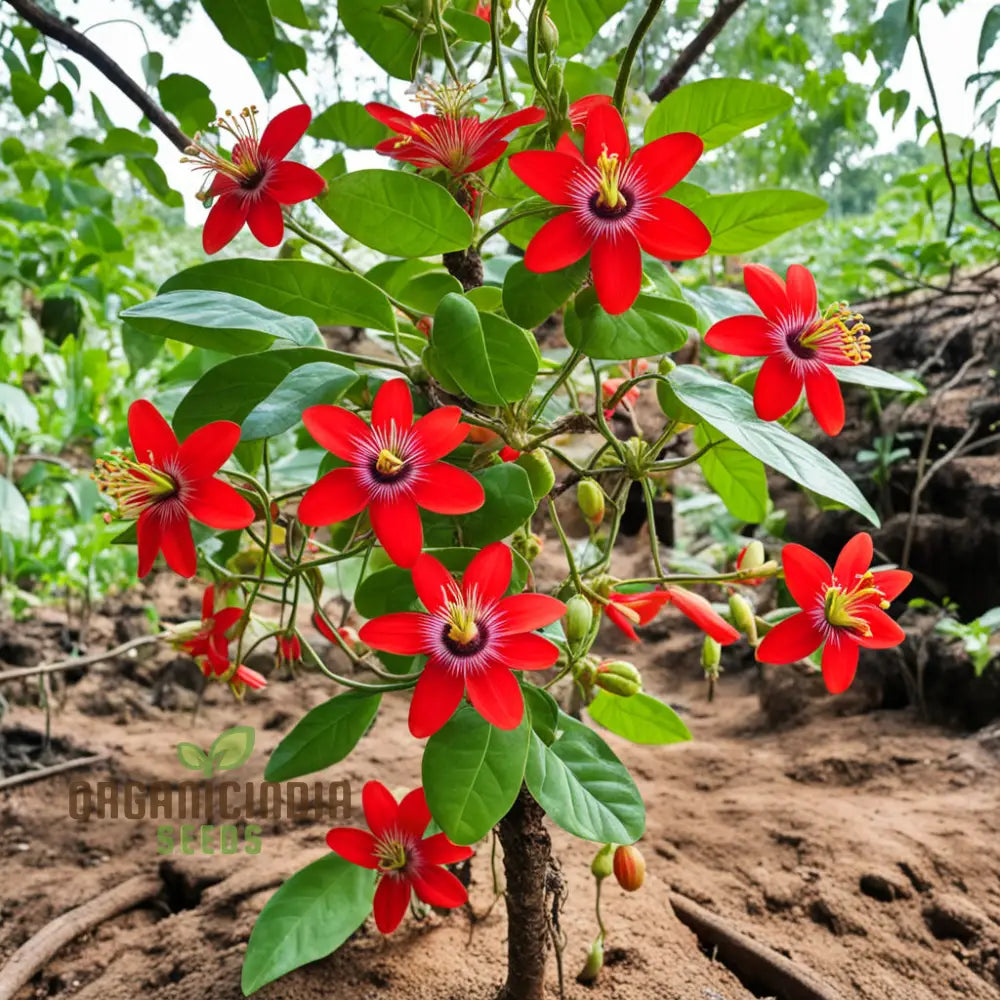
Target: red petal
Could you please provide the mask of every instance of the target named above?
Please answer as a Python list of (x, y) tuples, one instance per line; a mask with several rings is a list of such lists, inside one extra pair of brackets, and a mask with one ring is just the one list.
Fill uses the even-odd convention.
[(390, 558), (396, 565), (405, 568), (412, 567), (419, 555), (423, 546), (422, 526), (416, 502), (409, 498), (399, 498), (392, 502), (380, 502), (372, 501), (369, 507), (369, 515), (374, 533)]
[(515, 112), (495, 118), (489, 125), (489, 134), (497, 138), (508, 137), (518, 128), (539, 123), (545, 119), (545, 112), (543, 108), (535, 106), (529, 106)]
[(845, 423), (845, 409), (839, 383), (831, 370), (825, 366), (807, 371), (805, 378), (805, 386), (809, 408), (822, 429), (831, 436), (839, 434)]
[(865, 532), (860, 532), (855, 535), (845, 544), (838, 557), (834, 566), (833, 575), (839, 585), (851, 588), (864, 573), (869, 569), (873, 556), (873, 544), (871, 536)]
[(229, 194), (223, 194), (216, 200), (208, 214), (203, 231), (203, 248), (206, 254), (214, 254), (231, 242), (247, 220), (249, 209), (249, 204), (240, 188)]
[(858, 637), (858, 644), (866, 648), (878, 649), (896, 647), (905, 640), (905, 631), (888, 615), (879, 609), (873, 609), (863, 614), (872, 631), (872, 636), (864, 637)]
[(459, 407), (445, 406), (434, 410), (418, 419), (413, 426), (412, 434), (420, 446), (422, 459), (427, 462), (434, 462), (448, 454), (464, 441), (468, 433), (468, 425), (460, 423), (461, 413)]
[(394, 131), (407, 135), (412, 135), (415, 119), (410, 115), (398, 109), (375, 102), (365, 104), (365, 110), (374, 118)]
[(432, 512), (449, 515), (465, 514), (483, 507), (485, 492), (479, 481), (470, 473), (442, 462), (436, 462), (421, 470), (421, 478), (413, 483), (412, 495), (418, 506)]
[(722, 645), (727, 645), (739, 640), (739, 632), (714, 611), (709, 601), (703, 596), (679, 587), (666, 587), (671, 602), (687, 617), (706, 633)]
[(397, 826), (398, 816), (398, 805), (394, 797), (384, 784), (376, 780), (369, 780), (362, 788), (362, 804), (366, 821), (372, 833), (377, 840), (381, 835)]
[(818, 312), (818, 300), (816, 284), (811, 272), (801, 265), (793, 264), (788, 267), (786, 274), (786, 283), (787, 299), (790, 306), (799, 311), (807, 318), (811, 318)]
[(572, 199), (569, 192), (570, 184), (581, 168), (580, 158), (558, 151), (531, 150), (514, 154), (508, 161), (512, 172), (538, 195), (557, 205), (572, 205)]
[(277, 201), (262, 193), (258, 200), (252, 203), (248, 215), (248, 224), (253, 235), (263, 246), (274, 247), (281, 243), (284, 233), (284, 222), (281, 207)]
[(692, 210), (668, 198), (659, 198), (650, 210), (651, 217), (642, 219), (636, 226), (635, 234), (642, 248), (651, 255), (662, 259), (679, 260), (691, 259), (705, 254), (709, 249), (712, 238), (710, 232)]
[(433, 735), (451, 718), (462, 699), (465, 689), (463, 678), (431, 660), (426, 665), (415, 687), (409, 711), (409, 728), (412, 736), (419, 739)]
[(276, 161), (283, 160), (302, 137), (309, 126), (311, 119), (311, 111), (307, 105), (301, 104), (287, 109), (273, 118), (265, 129), (260, 139), (259, 150), (262, 155)]
[(770, 333), (772, 323), (763, 316), (745, 315), (737, 315), (717, 322), (705, 333), (704, 340), (709, 347), (736, 356), (751, 357), (768, 355), (774, 346)]
[(822, 636), (813, 625), (810, 615), (804, 612), (799, 612), (775, 625), (764, 637), (757, 649), (756, 658), (759, 662), (773, 664), (785, 664), (795, 662), (811, 654), (822, 643)]
[(816, 606), (818, 595), (823, 595), (832, 582), (833, 573), (825, 560), (807, 548), (795, 543), (790, 543), (783, 547), (781, 556), (786, 585), (796, 603), (803, 608), (811, 608)]
[(423, 867), (412, 875), (411, 880), (413, 889), (421, 900), (429, 905), (449, 909), (464, 905), (468, 898), (466, 889), (455, 875), (439, 867)]
[(255, 520), (254, 508), (233, 486), (218, 479), (210, 478), (201, 481), (196, 484), (184, 501), (184, 505), (189, 515), (199, 522), (220, 530), (233, 530), (247, 527)]
[(834, 635), (828, 640), (822, 654), (822, 670), (824, 681), (829, 692), (833, 694), (840, 694), (849, 687), (855, 677), (859, 655), (859, 646), (851, 639)]
[(150, 508), (142, 512), (139, 517), (136, 525), (138, 557), (138, 576), (143, 579), (151, 570), (161, 546), (161, 539), (162, 525), (154, 509)]
[(546, 222), (532, 238), (525, 252), (524, 262), (527, 269), (535, 273), (545, 273), (562, 269), (571, 265), (581, 259), (590, 249), (593, 241), (578, 221), (574, 212), (566, 212)]
[(502, 598), (499, 602), (499, 608), (504, 614), (504, 629), (509, 632), (529, 632), (556, 621), (566, 613), (566, 604), (555, 598), (540, 594), (521, 594)]
[(554, 664), (558, 658), (559, 650), (555, 644), (542, 636), (530, 632), (507, 637), (503, 642), (502, 655), (505, 665), (513, 670), (535, 670), (546, 669)]
[(901, 570), (885, 570), (873, 573), (874, 583), (882, 593), (886, 600), (892, 601), (902, 593), (912, 580), (912, 573)]
[(238, 665), (232, 679), (236, 684), (243, 684), (254, 690), (260, 690), (267, 686), (267, 680), (259, 673), (241, 664), (242, 665)]
[(555, 151), (565, 154), (573, 158), (579, 164), (583, 164), (583, 157), (580, 150), (568, 134), (564, 134), (557, 142), (555, 147)]
[(769, 319), (777, 320), (789, 312), (788, 298), (784, 282), (775, 272), (762, 265), (749, 264), (744, 267), (743, 274), (746, 290), (759, 308)]
[(435, 557), (423, 552), (416, 561), (412, 570), (412, 580), (418, 596), (428, 612), (434, 612), (445, 604), (449, 596), (453, 594), (456, 588), (455, 582), (448, 570)]
[(326, 843), (330, 849), (353, 864), (370, 869), (376, 869), (378, 865), (378, 860), (374, 853), (375, 839), (370, 832), (355, 828), (333, 828), (326, 834)]
[(219, 636), (225, 639), (227, 632), (239, 621), (243, 614), (243, 609), (239, 607), (225, 607), (214, 613), (214, 623), (213, 634)]
[(282, 161), (274, 169), (267, 179), (264, 189), (266, 195), (283, 205), (296, 204), (316, 197), (323, 192), (327, 185), (325, 179), (315, 170), (303, 164), (293, 161)]
[(318, 444), (335, 455), (347, 461), (353, 460), (359, 446), (371, 437), (371, 429), (356, 413), (337, 406), (327, 405), (317, 405), (307, 408), (303, 413), (303, 422), (311, 435)]
[(372, 407), (372, 427), (389, 432), (394, 422), (396, 429), (410, 429), (413, 423), (413, 407), (411, 393), (407, 381), (398, 377), (382, 384), (375, 396)]
[(609, 620), (632, 640), (639, 641), (639, 637), (635, 631), (633, 624), (613, 603), (609, 603), (605, 608), (605, 612)]
[(427, 615), (415, 612), (399, 612), (378, 617), (367, 622), (360, 629), (359, 636), (364, 643), (375, 649), (401, 655), (415, 655), (425, 651), (424, 627), (427, 622)]
[(431, 814), (426, 802), (425, 794), (422, 786), (412, 790), (404, 796), (399, 805), (398, 823), (401, 829), (412, 834), (417, 837), (422, 837), (431, 819)]
[(700, 137), (687, 131), (663, 136), (637, 150), (630, 161), (630, 174), (639, 171), (644, 180), (646, 190), (656, 196), (662, 195), (690, 172), (703, 152), (704, 144)]
[(510, 549), (503, 542), (495, 542), (485, 547), (473, 557), (462, 577), (462, 590), (465, 595), (471, 596), (474, 590), (482, 603), (498, 602), (509, 586), (513, 567), (513, 562)]
[(485, 670), (468, 674), (465, 683), (469, 698), (473, 706), (486, 721), (500, 729), (509, 730), (517, 728), (523, 718), (524, 710), (523, 696), (517, 680), (510, 670), (503, 666), (496, 666)]
[(380, 879), (373, 901), (373, 913), (377, 929), (383, 934), (390, 934), (399, 926), (409, 905), (411, 894), (411, 883), (407, 877), (396, 874), (385, 874)]
[(214, 198), (228, 192), (233, 192), (239, 188), (238, 182), (226, 175), (221, 173), (216, 173), (208, 189), (208, 193)]
[(465, 174), (477, 172), (497, 160), (507, 150), (508, 142), (499, 140), (487, 143), (484, 147), (480, 148), (478, 153), (460, 172)]
[(434, 865), (454, 864), (472, 857), (474, 853), (472, 847), (456, 845), (449, 840), (446, 834), (438, 833), (424, 839), (420, 847), (421, 858), (427, 863)]
[(642, 270), (640, 246), (636, 239), (626, 234), (616, 240), (600, 236), (594, 244), (591, 254), (591, 266), (596, 294), (601, 305), (609, 314), (616, 315), (627, 311), (633, 304), (639, 293), (642, 280)]
[(369, 493), (358, 481), (358, 475), (354, 467), (333, 469), (307, 490), (299, 505), (297, 514), (299, 521), (308, 526), (320, 526), (344, 521), (360, 513), (369, 503)]
[(757, 415), (764, 420), (775, 420), (785, 415), (796, 403), (801, 395), (802, 387), (801, 377), (794, 373), (788, 365), (781, 357), (773, 355), (766, 359), (757, 376), (754, 391), (754, 405)]
[(610, 105), (612, 101), (612, 96), (603, 94), (587, 95), (571, 103), (568, 109), (568, 118), (574, 130), (583, 128), (592, 110), (596, 107)]
[(138, 462), (149, 464), (160, 469), (164, 468), (164, 463), (176, 456), (179, 449), (178, 441), (170, 426), (154, 405), (146, 400), (137, 400), (130, 405), (128, 412), (128, 425), (131, 442)]
[(160, 538), (160, 546), (165, 560), (170, 567), (182, 577), (191, 578), (195, 575), (197, 568), (197, 557), (189, 522), (186, 517), (181, 517), (164, 524)]
[(639, 623), (644, 625), (648, 623), (657, 615), (664, 605), (670, 601), (670, 594), (664, 590), (646, 592), (611, 595), (611, 599), (614, 603), (626, 606), (639, 615)]
[(239, 440), (241, 427), (232, 421), (215, 421), (196, 430), (181, 444), (178, 455), (179, 461), (184, 470), (186, 478), (193, 479), (207, 478), (215, 474), (230, 457)]
[(209, 585), (203, 594), (201, 616), (203, 621), (213, 618), (214, 612), (214, 604), (215, 600), (214, 585)]
[(598, 105), (591, 110), (587, 120), (584, 138), (584, 159), (589, 166), (596, 166), (599, 156), (606, 151), (610, 155), (617, 154), (621, 164), (624, 165), (630, 154), (630, 145), (626, 129), (618, 110), (612, 105)]

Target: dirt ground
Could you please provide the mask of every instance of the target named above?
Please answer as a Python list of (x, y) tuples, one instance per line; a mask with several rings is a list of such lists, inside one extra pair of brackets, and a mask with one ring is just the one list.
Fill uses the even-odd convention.
[[(849, 714), (860, 703), (819, 696), (799, 726), (775, 730), (760, 709), (755, 669), (724, 673), (714, 703), (707, 703), (692, 634), (668, 614), (633, 657), (643, 669), (647, 690), (667, 698), (689, 723), (695, 741), (669, 748), (634, 747), (610, 735), (608, 740), (632, 770), (648, 805), (648, 830), (641, 844), (650, 872), (643, 890), (627, 895), (611, 883), (604, 895), (610, 961), (594, 989), (573, 982), (595, 932), (589, 848), (554, 829), (554, 845), (570, 890), (562, 919), (568, 998), (742, 1000), (755, 996), (675, 918), (667, 900), (671, 891), (686, 894), (739, 929), (807, 967), (844, 998), (926, 1000), (1000, 998), (1000, 793), (995, 779), (1000, 740), (930, 728), (908, 711)], [(240, 781), (261, 780), (266, 757), (303, 711), (331, 695), (328, 681), (307, 672), (293, 682), (274, 677), (267, 691), (237, 704), (224, 687), (211, 687), (194, 718), (197, 681), (167, 650), (73, 673), (54, 695), (53, 733), (83, 752), (107, 754), (107, 763), (0, 792), (0, 959), (4, 960), (52, 918), (126, 880), (164, 865), (167, 886), (160, 900), (110, 920), (62, 950), (17, 998), (71, 996), (87, 1000), (238, 999), (241, 961), (255, 917), (279, 881), (325, 852), (326, 821), (265, 821), (260, 854), (160, 857), (156, 852), (155, 820), (79, 820), (69, 817), (69, 783), (80, 778), (185, 781), (174, 747), (181, 740), (205, 746), (226, 726), (256, 726), (258, 741), (250, 761), (231, 776)], [(488, 841), (473, 860), (470, 911), (408, 921), (387, 940), (368, 925), (334, 956), (295, 972), (260, 992), (262, 1000), (409, 998), (416, 1000), (477, 1000), (491, 997), (504, 973), (505, 917), (502, 903), (493, 907)], [(349, 780), (357, 791), (371, 777), (403, 789), (418, 782), (420, 758), (405, 728), (405, 699), (387, 695), (376, 726), (347, 761), (323, 774), (325, 780)], [(6, 684), (5, 732), (43, 730), (43, 713), (32, 704), (33, 683)], [(58, 657), (55, 612), (16, 634), (48, 659)], [(97, 615), (91, 623), (91, 648), (121, 639), (128, 609), (118, 609), (114, 620)], [(626, 640), (608, 634), (604, 648), (626, 648)], [(181, 592), (180, 606), (193, 608), (194, 588)], [(557, 996), (555, 962), (550, 964), (550, 995)]]

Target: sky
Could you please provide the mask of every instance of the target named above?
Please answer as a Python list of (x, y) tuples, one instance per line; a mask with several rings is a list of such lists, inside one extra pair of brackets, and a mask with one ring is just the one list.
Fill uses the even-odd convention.
[[(259, 86), (244, 58), (228, 47), (198, 4), (176, 40), (169, 39), (152, 26), (142, 25), (151, 48), (164, 54), (164, 73), (187, 73), (205, 81), (219, 110), (255, 103), (264, 111), (276, 112), (300, 101), (285, 79), (271, 102), (265, 102)], [(979, 28), (993, 0), (967, 0), (946, 18), (935, 3), (923, 8), (922, 29), (928, 44), (928, 56), (946, 130), (968, 135), (973, 123), (973, 96), (964, 86), (966, 77), (975, 70)], [(132, 7), (121, 0), (90, 0), (76, 9), (80, 29), (115, 58), (134, 79), (142, 81), (140, 59), (145, 49), (139, 29), (121, 18), (132, 16)], [(906, 89), (912, 93), (911, 110), (894, 132), (890, 117), (880, 115), (874, 98), (868, 116), (878, 133), (877, 152), (891, 151), (900, 141), (916, 137), (912, 108), (918, 103), (931, 110), (915, 44), (911, 42), (901, 69), (890, 82), (893, 89)], [(194, 224), (204, 219), (204, 208), (194, 199), (201, 177), (179, 162), (179, 155), (165, 139), (158, 137), (160, 148), (158, 159), (173, 186), (184, 195), (187, 217)], [(369, 99), (375, 86), (384, 89), (385, 76), (361, 51), (340, 54), (345, 98)], [(83, 88), (96, 91), (115, 123), (135, 128), (141, 113), (95, 69), (74, 56), (83, 77)], [(332, 84), (320, 76), (296, 74), (299, 86), (317, 113), (335, 99)], [(850, 78), (870, 85), (878, 74), (872, 57), (863, 65), (849, 55), (846, 65)], [(349, 154), (349, 167), (377, 165), (377, 154), (360, 152)], [(390, 94), (406, 110), (406, 83), (393, 80)], [(879, 13), (889, 0), (879, 0)]]

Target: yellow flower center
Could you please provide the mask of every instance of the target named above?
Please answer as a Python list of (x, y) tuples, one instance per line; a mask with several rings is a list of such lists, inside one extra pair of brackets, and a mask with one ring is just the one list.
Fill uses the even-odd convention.
[(407, 855), (405, 845), (398, 841), (392, 840), (382, 840), (377, 842), (375, 849), (375, 853), (379, 863), (379, 870), (384, 871), (399, 871), (405, 868), (407, 863)]
[(375, 465), (376, 471), (383, 475), (390, 476), (395, 476), (404, 468), (405, 462), (388, 448), (383, 448), (378, 454)]
[(469, 646), (479, 637), (479, 630), (476, 624), (474, 610), (463, 605), (451, 605), (448, 610), (448, 619), (449, 625), (448, 638), (459, 646)]
[(162, 500), (178, 493), (178, 486), (173, 477), (149, 464), (126, 458), (121, 452), (97, 459), (94, 477), (100, 491), (112, 498), (117, 505), (119, 518), (137, 520), (142, 512)]
[(599, 172), (597, 206), (613, 210), (627, 208), (627, 200), (619, 188), (619, 183), (622, 165), (617, 153), (609, 154), (607, 145), (603, 145), (603, 150), (597, 161), (597, 168)]
[(871, 359), (870, 344), (870, 327), (865, 323), (861, 314), (851, 309), (847, 303), (840, 302), (831, 305), (813, 327), (799, 338), (799, 345), (808, 348), (815, 348), (824, 343), (832, 343), (838, 346), (851, 365), (864, 364)]
[[(199, 132), (195, 134), (193, 143), (185, 151), (188, 155), (182, 158), (181, 162), (194, 164), (194, 169), (205, 169), (211, 174), (221, 173), (246, 186), (254, 186), (254, 181), (260, 177), (262, 165), (258, 154), (260, 134), (256, 118), (258, 110), (255, 105), (242, 108), (238, 115), (228, 110), (211, 124), (234, 137), (234, 143), (231, 156), (225, 156), (212, 141), (208, 140)], [(204, 192), (199, 197), (208, 197)]]
[(879, 588), (874, 585), (872, 572), (868, 571), (850, 589), (840, 586), (832, 586), (827, 589), (824, 599), (824, 612), (827, 622), (836, 627), (852, 629), (867, 637), (872, 634), (868, 621), (862, 616), (862, 612), (875, 606), (886, 610), (890, 605)]

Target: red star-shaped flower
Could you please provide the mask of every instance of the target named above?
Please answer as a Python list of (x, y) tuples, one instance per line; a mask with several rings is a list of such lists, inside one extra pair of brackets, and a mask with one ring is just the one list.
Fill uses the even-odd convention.
[(691, 210), (662, 196), (689, 172), (703, 152), (702, 139), (691, 133), (676, 133), (662, 137), (633, 152), (620, 114), (612, 105), (596, 104), (587, 114), (582, 156), (568, 136), (563, 136), (554, 151), (528, 151), (512, 155), (509, 162), (514, 173), (542, 198), (569, 209), (544, 224), (526, 248), (525, 267), (537, 273), (556, 271), (573, 264), (589, 252), (597, 297), (606, 311), (615, 314), (629, 310), (638, 295), (642, 279), (641, 250), (661, 259), (680, 260), (702, 256), (710, 246), (711, 234)]
[(724, 646), (734, 642), (739, 638), (739, 632), (714, 611), (709, 601), (700, 595), (678, 586), (667, 586), (658, 590), (635, 593), (611, 593), (605, 611), (609, 619), (631, 639), (638, 641), (639, 637), (635, 631), (635, 626), (648, 624), (665, 604), (672, 603), (704, 632)]
[(912, 573), (900, 570), (870, 571), (873, 549), (871, 536), (863, 532), (854, 536), (843, 548), (832, 570), (825, 560), (801, 545), (789, 544), (782, 548), (782, 561), (786, 584), (793, 598), (802, 610), (774, 626), (764, 637), (757, 649), (756, 658), (763, 663), (784, 664), (803, 659), (823, 644), (822, 670), (825, 683), (830, 693), (841, 693), (850, 686), (856, 671), (860, 648), (892, 648), (904, 641), (905, 633), (884, 611), (912, 580)]

